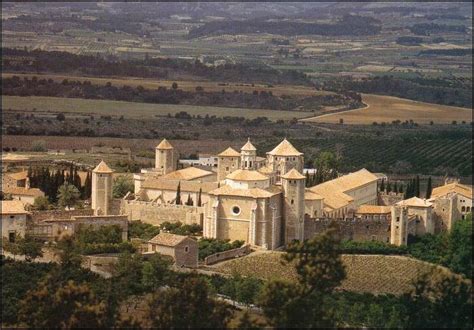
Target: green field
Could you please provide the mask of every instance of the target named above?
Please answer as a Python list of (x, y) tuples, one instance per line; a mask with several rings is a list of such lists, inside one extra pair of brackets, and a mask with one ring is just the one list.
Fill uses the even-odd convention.
[(214, 115), (218, 117), (230, 116), (243, 117), (250, 119), (258, 117), (266, 117), (274, 121), (280, 119), (287, 120), (295, 118), (299, 118), (308, 117), (312, 113), (305, 112), (256, 109), (232, 108), (199, 106), (181, 105), (157, 104), (115, 101), (49, 97), (36, 97), (2, 96), (2, 110), (26, 111), (30, 112), (34, 109), (38, 112), (68, 113), (98, 115), (124, 116), (125, 118), (146, 119), (153, 118), (159, 116), (166, 116), (168, 113), (172, 115), (184, 111), (192, 115), (210, 116)]

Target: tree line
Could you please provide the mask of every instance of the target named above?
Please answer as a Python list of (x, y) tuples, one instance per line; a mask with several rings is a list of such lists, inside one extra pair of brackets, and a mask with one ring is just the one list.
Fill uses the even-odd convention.
[(327, 106), (346, 105), (355, 108), (362, 105), (361, 101), (346, 95), (314, 95), (302, 97), (298, 96), (275, 96), (272, 92), (254, 90), (253, 92), (233, 91), (227, 91), (223, 89), (219, 91), (206, 91), (198, 85), (195, 91), (187, 91), (181, 90), (176, 82), (169, 88), (162, 86), (156, 89), (150, 89), (139, 86), (135, 88), (125, 85), (121, 87), (113, 86), (109, 81), (106, 85), (93, 84), (89, 81), (74, 81), (65, 79), (61, 82), (56, 82), (51, 79), (39, 79), (35, 77), (22, 79), (16, 75), (10, 78), (2, 78), (3, 95), (22, 96), (39, 96), (93, 99), (103, 99), (132, 102), (163, 104), (179, 104), (207, 106), (243, 107), (247, 108), (279, 110), (291, 110), (295, 109), (311, 111), (319, 107)]
[(162, 79), (174, 79), (184, 76), (194, 76), (205, 80), (254, 83), (312, 85), (304, 73), (293, 70), (283, 73), (268, 66), (259, 64), (229, 63), (217, 67), (207, 66), (197, 60), (193, 61), (181, 59), (163, 58), (152, 58), (123, 60), (113, 56), (104, 57), (87, 55), (77, 55), (66, 52), (18, 49), (4, 48), (2, 52), (2, 68), (4, 72), (34, 72), (57, 73), (103, 77), (112, 76), (136, 77)]

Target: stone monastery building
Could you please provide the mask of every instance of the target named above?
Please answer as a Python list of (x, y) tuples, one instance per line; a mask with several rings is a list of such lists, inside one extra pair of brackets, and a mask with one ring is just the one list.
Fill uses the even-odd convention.
[[(130, 220), (140, 220), (153, 223), (167, 221), (198, 222), (202, 224), (204, 236), (219, 239), (242, 240), (252, 245), (268, 249), (275, 249), (295, 239), (301, 240), (305, 239), (305, 218), (342, 218), (351, 210), (365, 204), (377, 204), (377, 177), (364, 169), (311, 188), (305, 188), (305, 177), (302, 173), (304, 164), (304, 156), (286, 138), (272, 150), (266, 153), (266, 158), (257, 156), (257, 150), (249, 139), (239, 152), (230, 147), (217, 155), (218, 159), (217, 172), (193, 167), (177, 170), (177, 152), (167, 140), (163, 140), (156, 148), (156, 164), (154, 169), (145, 169), (134, 175), (135, 192), (126, 196), (122, 204), (122, 212), (129, 215)], [(183, 205), (176, 205), (177, 191)]]

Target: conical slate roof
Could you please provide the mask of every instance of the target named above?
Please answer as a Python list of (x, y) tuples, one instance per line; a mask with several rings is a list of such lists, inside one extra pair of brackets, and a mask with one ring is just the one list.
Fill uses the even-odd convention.
[(248, 138), (248, 140), (246, 144), (240, 149), (243, 151), (255, 151), (257, 150), (250, 141), (250, 138)]
[(114, 171), (102, 160), (97, 166), (97, 167), (93, 169), (93, 172), (98, 173), (113, 173)]
[(303, 154), (300, 152), (285, 138), (280, 144), (275, 147), (272, 151), (268, 152), (268, 154), (278, 156), (299, 156)]
[(217, 155), (220, 157), (240, 157), (240, 153), (236, 151), (236, 150), (231, 147), (228, 148), (219, 154)]
[(163, 139), (158, 145), (156, 148), (157, 149), (173, 149), (173, 146), (165, 139)]

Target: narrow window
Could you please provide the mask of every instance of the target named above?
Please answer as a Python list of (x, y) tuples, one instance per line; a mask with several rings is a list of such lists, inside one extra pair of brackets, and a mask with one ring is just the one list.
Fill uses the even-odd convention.
[(189, 247), (187, 246), (185, 246), (184, 250), (187, 254), (189, 251)]

